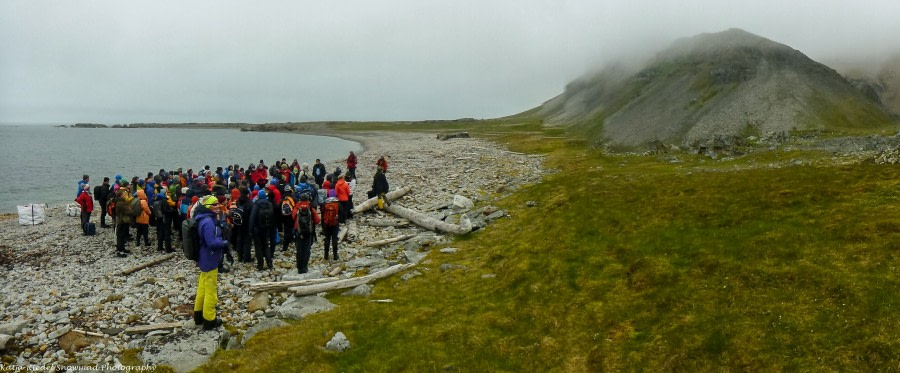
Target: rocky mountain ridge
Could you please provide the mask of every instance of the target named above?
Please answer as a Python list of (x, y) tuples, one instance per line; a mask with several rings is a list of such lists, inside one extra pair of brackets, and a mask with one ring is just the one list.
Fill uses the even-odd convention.
[(615, 66), (577, 80), (567, 86), (565, 92), (530, 112), (540, 116), (546, 125), (566, 126), (585, 135), (592, 141), (618, 147), (639, 147), (655, 140), (687, 146), (717, 136), (743, 136), (808, 129), (856, 129), (878, 128), (891, 124), (891, 119), (876, 100), (857, 89), (833, 69), (812, 60), (800, 52), (787, 46), (738, 29), (731, 29), (720, 33), (704, 34), (677, 41), (669, 48), (659, 53), (651, 63), (634, 73), (633, 67)]

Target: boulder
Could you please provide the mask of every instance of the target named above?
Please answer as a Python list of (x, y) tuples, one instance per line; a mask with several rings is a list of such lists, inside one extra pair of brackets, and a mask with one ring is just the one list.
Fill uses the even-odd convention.
[(470, 199), (466, 197), (458, 195), (454, 195), (453, 198), (452, 208), (456, 210), (468, 211), (473, 208), (474, 202)]
[(163, 296), (158, 298), (153, 301), (152, 307), (156, 309), (163, 310), (166, 308), (168, 308), (170, 304), (169, 300), (167, 296)]
[(58, 341), (60, 348), (67, 353), (72, 354), (78, 352), (84, 348), (90, 346), (93, 338), (89, 338), (80, 332), (70, 331), (61, 336)]
[(343, 293), (342, 296), (362, 296), (366, 297), (372, 294), (372, 289), (368, 284), (363, 284), (356, 287), (349, 291)]
[(288, 326), (289, 324), (284, 321), (276, 319), (265, 319), (258, 324), (252, 327), (245, 332), (242, 340), (241, 341), (241, 345), (245, 345), (248, 340), (254, 335), (263, 331), (278, 327)]
[(409, 263), (417, 263), (421, 261), (426, 255), (427, 257), (428, 252), (406, 251), (404, 251), (404, 255), (408, 262)]
[(13, 335), (17, 333), (21, 332), (21, 330), (25, 328), (30, 322), (29, 320), (23, 320), (14, 320), (10, 322), (4, 324), (0, 324), (0, 334)]
[(14, 339), (14, 337), (10, 335), (2, 334), (0, 334), (0, 351), (4, 351), (11, 346)]
[(330, 341), (326, 343), (325, 349), (331, 351), (341, 352), (345, 351), (350, 348), (350, 342), (342, 332), (337, 332)]
[(327, 311), (337, 307), (327, 299), (319, 296), (307, 296), (298, 298), (292, 296), (280, 307), (276, 311), (276, 316), (280, 318), (289, 319), (301, 319), (310, 314)]
[(256, 310), (261, 310), (265, 311), (269, 307), (270, 303), (269, 296), (268, 292), (258, 292), (248, 304), (248, 312), (251, 313), (258, 311)]

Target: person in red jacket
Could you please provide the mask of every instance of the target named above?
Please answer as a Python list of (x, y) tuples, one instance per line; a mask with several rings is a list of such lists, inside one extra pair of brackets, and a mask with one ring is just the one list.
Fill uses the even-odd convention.
[(354, 153), (353, 151), (350, 151), (349, 155), (346, 161), (348, 171), (347, 175), (351, 176), (355, 178), (355, 170), (357, 166), (357, 158)]
[(90, 216), (93, 210), (93, 199), (90, 192), (90, 188), (89, 184), (83, 184), (82, 190), (78, 197), (74, 200), (80, 205), (81, 211), (81, 226), (83, 230), (85, 225), (85, 224), (89, 222)]
[(334, 188), (340, 206), (339, 213), (339, 223), (344, 224), (350, 211), (353, 208), (349, 201), (350, 189), (348, 185), (345, 180), (345, 176), (339, 176)]

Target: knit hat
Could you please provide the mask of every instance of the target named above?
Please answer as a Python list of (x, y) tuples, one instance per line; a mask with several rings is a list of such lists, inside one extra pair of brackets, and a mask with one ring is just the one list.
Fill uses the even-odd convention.
[(208, 208), (212, 206), (213, 205), (220, 203), (217, 197), (209, 195), (211, 196), (206, 196), (202, 201), (203, 206)]
[(259, 190), (259, 191), (257, 194), (257, 199), (260, 200), (267, 200), (266, 192), (263, 190)]

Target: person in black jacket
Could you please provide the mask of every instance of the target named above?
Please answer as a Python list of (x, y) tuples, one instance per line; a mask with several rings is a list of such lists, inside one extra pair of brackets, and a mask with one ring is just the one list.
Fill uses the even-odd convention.
[(94, 197), (99, 203), (98, 207), (100, 210), (100, 224), (101, 228), (109, 228), (110, 226), (105, 223), (105, 218), (107, 214), (107, 205), (109, 201), (111, 192), (109, 182), (110, 179), (108, 177), (104, 177), (103, 183), (99, 185), (94, 188)]
[(383, 172), (381, 167), (377, 167), (373, 182), (372, 189), (372, 194), (384, 200), (385, 204), (390, 205), (385, 195), (389, 190), (389, 185), (384, 172)]
[(320, 187), (322, 186), (325, 179), (325, 175), (328, 173), (323, 163), (321, 163), (320, 159), (316, 159), (316, 161), (313, 167), (312, 172), (316, 184)]
[(257, 200), (254, 202), (250, 216), (249, 229), (254, 241), (255, 253), (257, 264), (257, 270), (262, 271), (264, 258), (268, 269), (273, 269), (273, 255), (275, 248), (275, 242), (276, 226), (277, 222), (274, 207), (268, 199), (264, 190), (260, 190), (257, 195)]

